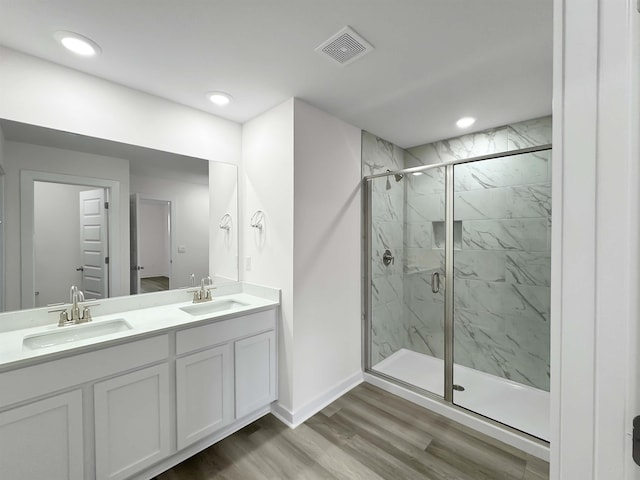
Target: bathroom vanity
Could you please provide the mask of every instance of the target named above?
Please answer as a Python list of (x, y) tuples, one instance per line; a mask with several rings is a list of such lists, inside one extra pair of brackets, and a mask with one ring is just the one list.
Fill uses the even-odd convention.
[(280, 290), (239, 283), (220, 286), (214, 293), (213, 301), (194, 304), (186, 291), (182, 290), (103, 300), (92, 308), (93, 321), (59, 328), (56, 315), (44, 309), (0, 314), (0, 477), (10, 479), (149, 479), (266, 414), (277, 395), (277, 313), (280, 302)]

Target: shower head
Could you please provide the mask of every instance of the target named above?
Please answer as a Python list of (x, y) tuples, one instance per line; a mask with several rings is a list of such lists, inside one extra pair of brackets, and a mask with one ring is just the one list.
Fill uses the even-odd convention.
[[(404, 175), (402, 174), (394, 174), (394, 175), (396, 182), (400, 182), (403, 179)], [(385, 170), (388, 172), (391, 172), (391, 170), (389, 169)]]

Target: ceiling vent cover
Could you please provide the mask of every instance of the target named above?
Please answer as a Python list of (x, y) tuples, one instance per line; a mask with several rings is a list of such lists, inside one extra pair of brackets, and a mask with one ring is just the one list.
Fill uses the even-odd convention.
[(341, 30), (315, 49), (319, 53), (326, 55), (341, 65), (346, 65), (359, 59), (375, 48), (348, 26)]

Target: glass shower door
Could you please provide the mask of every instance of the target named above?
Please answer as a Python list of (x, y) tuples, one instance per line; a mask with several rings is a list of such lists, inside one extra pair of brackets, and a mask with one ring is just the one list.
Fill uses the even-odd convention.
[(368, 179), (368, 248), (369, 316), (369, 368), (376, 372), (437, 395), (444, 396), (444, 318), (445, 296), (444, 259), (445, 237), (445, 167), (438, 167), (418, 173), (392, 174)]
[(454, 250), (453, 341), (454, 363), (454, 403), (465, 408), (543, 439), (549, 439), (549, 342), (551, 189), (550, 178), (551, 149), (455, 165), (453, 187), (454, 231), (459, 233)]

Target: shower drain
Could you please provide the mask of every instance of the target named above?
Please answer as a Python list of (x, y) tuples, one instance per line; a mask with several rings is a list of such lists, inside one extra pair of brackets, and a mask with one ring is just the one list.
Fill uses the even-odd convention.
[(453, 390), (458, 391), (463, 391), (466, 389), (463, 386), (459, 385), (453, 385)]

